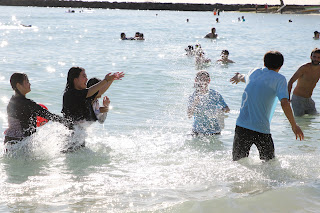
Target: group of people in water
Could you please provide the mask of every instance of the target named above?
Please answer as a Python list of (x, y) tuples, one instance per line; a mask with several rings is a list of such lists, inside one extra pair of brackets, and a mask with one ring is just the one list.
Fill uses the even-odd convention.
[[(194, 56), (195, 58), (195, 63), (197, 68), (200, 69), (204, 68), (204, 67), (208, 66), (211, 61), (211, 59), (205, 57), (205, 53), (200, 44), (199, 43), (194, 46), (189, 44), (187, 48), (185, 48), (186, 54), (188, 56)], [(226, 64), (235, 62), (230, 59), (229, 58), (229, 51), (227, 50), (222, 50), (220, 56), (222, 57), (215, 62), (219, 63)]]
[[(320, 49), (316, 48), (310, 54), (311, 62), (303, 65), (296, 71), (287, 84), (286, 78), (279, 73), (284, 61), (283, 55), (277, 51), (268, 51), (264, 56), (264, 66), (266, 67), (251, 70), (247, 75), (236, 73), (229, 81), (235, 83), (244, 82), (246, 85), (242, 98), (240, 113), (237, 119), (236, 123), (232, 154), (234, 162), (248, 156), (252, 145), (255, 144), (258, 149), (261, 160), (269, 161), (275, 157), (274, 150), (274, 145), (270, 130), (270, 124), (277, 101), (279, 100), (284, 113), (290, 124), (293, 132), (297, 139), (303, 140), (304, 136), (303, 132), (297, 124), (295, 120), (294, 116), (302, 116), (306, 114), (314, 115), (318, 113), (316, 109), (315, 104), (311, 97), (314, 89), (320, 77)], [(189, 118), (194, 117), (192, 132), (193, 135), (204, 135), (204, 136), (220, 134), (223, 127), (223, 121), (221, 121), (221, 115), (230, 110), (220, 93), (207, 88), (210, 82), (210, 74), (206, 71), (199, 71), (196, 75), (194, 84), (195, 92), (190, 96), (187, 113)], [(298, 81), (291, 98), (291, 94), (292, 86), (295, 81)]]
[(126, 37), (126, 34), (125, 33), (121, 33), (120, 35), (120, 39), (123, 40), (145, 40), (144, 37), (143, 33), (137, 32), (136, 32), (134, 37)]
[[(240, 113), (237, 119), (233, 143), (232, 157), (234, 161), (248, 157), (251, 146), (255, 144), (259, 151), (260, 159), (267, 161), (275, 158), (274, 145), (270, 130), (270, 126), (275, 104), (278, 99), (285, 114), (297, 139), (304, 140), (304, 134), (296, 122), (294, 116), (313, 115), (317, 114), (315, 103), (312, 99), (312, 93), (320, 77), (320, 49), (315, 48), (310, 55), (311, 62), (303, 65), (296, 71), (288, 83), (285, 77), (279, 73), (284, 61), (283, 55), (277, 51), (268, 51), (264, 56), (264, 67), (252, 70), (247, 75), (236, 73), (229, 81), (233, 83), (245, 82), (246, 86), (243, 92)], [(115, 80), (121, 80), (124, 76), (123, 72), (109, 73), (102, 79), (92, 78), (88, 81), (84, 67), (71, 67), (68, 72), (67, 83), (64, 91), (63, 100), (62, 117), (51, 112), (25, 96), (31, 91), (31, 85), (27, 75), (23, 73), (13, 73), (10, 79), (11, 86), (15, 93), (11, 98), (7, 106), (8, 124), (4, 140), (5, 145), (13, 145), (34, 134), (37, 128), (37, 115), (45, 119), (62, 123), (71, 130), (83, 123), (97, 121), (101, 123), (105, 121), (109, 108), (110, 101), (107, 96), (103, 97), (102, 106), (99, 105), (99, 100)], [(231, 110), (219, 92), (209, 88), (210, 74), (206, 71), (202, 70), (196, 73), (194, 87), (196, 91), (189, 97), (187, 113), (189, 118), (193, 117), (192, 135), (197, 136), (219, 135), (224, 127), (223, 114)], [(186, 49), (186, 55), (196, 57), (196, 64), (209, 63), (211, 60), (204, 57), (204, 52), (199, 43), (194, 46), (190, 44)], [(235, 63), (228, 58), (229, 50), (222, 50), (221, 57), (217, 62), (228, 63)], [(143, 34), (137, 31), (134, 38), (127, 38), (125, 33), (121, 33), (121, 40), (143, 40)], [(69, 152), (85, 146), (85, 142), (83, 141), (77, 145), (65, 147), (61, 152)], [(204, 38), (218, 38), (214, 27)], [(291, 97), (292, 85), (297, 81), (296, 86)], [(319, 33), (315, 31), (315, 37), (319, 37)]]
[[(26, 98), (26, 94), (31, 91), (31, 85), (27, 75), (23, 73), (13, 73), (10, 78), (10, 84), (15, 93), (11, 98), (7, 107), (8, 123), (8, 128), (5, 132), (5, 137), (4, 142), (6, 146), (14, 145), (36, 132), (37, 124), (37, 116), (39, 116), (50, 121), (50, 120), (62, 123), (70, 129), (73, 130), (75, 126), (81, 125), (81, 123), (98, 121), (103, 124), (109, 109), (110, 100), (106, 95), (103, 99), (103, 106), (100, 108), (98, 99), (104, 94), (114, 81), (122, 79), (124, 76), (124, 72), (108, 73), (103, 80), (93, 78), (88, 81), (85, 69), (80, 67), (71, 67), (68, 73), (67, 81), (63, 97), (63, 106), (62, 111), (63, 117), (49, 112), (49, 111), (30, 99)], [(73, 151), (85, 145), (84, 141), (72, 146), (68, 146), (61, 150), (63, 152)]]

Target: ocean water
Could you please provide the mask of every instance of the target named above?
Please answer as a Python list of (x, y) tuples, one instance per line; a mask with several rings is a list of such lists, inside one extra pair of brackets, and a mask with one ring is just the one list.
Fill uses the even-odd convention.
[[(271, 129), (275, 145), (276, 159), (266, 163), (260, 162), (256, 146), (251, 148), (250, 156), (237, 162), (230, 160), (235, 124), (239, 112), (244, 84), (232, 85), (229, 81), (235, 72), (246, 73), (254, 68), (263, 66), (263, 54), (269, 50), (277, 50), (283, 53), (285, 62), (280, 72), (289, 80), (301, 64), (309, 62), (312, 49), (320, 46), (319, 40), (313, 40), (313, 31), (320, 29), (318, 15), (290, 15), (223, 12), (219, 15), (220, 23), (215, 23), (215, 16), (210, 12), (193, 12), (114, 10), (99, 9), (82, 13), (65, 13), (67, 8), (0, 7), (0, 61), (1, 65), (0, 80), (0, 131), (4, 132), (7, 127), (6, 105), (13, 93), (9, 83), (12, 72), (24, 72), (29, 76), (32, 91), (26, 97), (46, 105), (51, 112), (61, 115), (62, 99), (67, 73), (71, 66), (83, 66), (86, 70), (88, 77), (102, 77), (109, 72), (126, 72), (123, 80), (114, 82), (106, 94), (110, 99), (112, 107), (104, 124), (95, 123), (88, 127), (86, 136), (78, 136), (86, 140), (87, 148), (68, 154), (60, 153), (61, 146), (70, 133), (63, 125), (50, 122), (37, 130), (36, 134), (22, 142), (11, 155), (0, 154), (0, 212), (216, 212), (319, 212), (320, 206), (320, 116), (305, 116), (296, 120), (305, 133), (305, 141), (297, 141), (278, 103), (272, 122)], [(188, 97), (192, 94), (194, 78), (197, 71), (194, 58), (185, 56), (184, 47), (200, 43), (208, 58), (213, 62), (205, 68), (211, 75), (210, 87), (220, 92), (232, 111), (225, 116), (225, 127), (221, 135), (212, 137), (194, 138), (189, 137), (193, 119), (188, 119), (186, 111)], [(132, 37), (136, 31), (144, 33), (146, 41), (123, 41), (119, 39), (121, 31)], [(223, 49), (228, 49), (234, 64), (224, 65), (215, 63)], [(203, 39), (212, 27), (216, 27), (218, 36), (216, 40)], [(313, 96), (317, 106), (320, 101), (319, 90), (316, 86)], [(239, 16), (245, 16), (246, 22), (237, 22)], [(33, 25), (25, 28), (19, 24)], [(5, 137), (1, 134), (0, 141)], [(1, 142), (0, 149), (4, 148)]]

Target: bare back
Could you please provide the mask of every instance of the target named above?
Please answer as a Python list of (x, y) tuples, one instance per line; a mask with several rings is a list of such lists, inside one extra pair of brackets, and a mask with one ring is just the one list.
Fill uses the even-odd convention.
[[(297, 73), (301, 74), (299, 75), (297, 85), (294, 90), (293, 93), (295, 95), (306, 98), (310, 98), (312, 96), (313, 90), (319, 80), (320, 76), (320, 66), (314, 66), (310, 63), (308, 63), (303, 65), (298, 69)], [(294, 75), (293, 78), (295, 77)]]

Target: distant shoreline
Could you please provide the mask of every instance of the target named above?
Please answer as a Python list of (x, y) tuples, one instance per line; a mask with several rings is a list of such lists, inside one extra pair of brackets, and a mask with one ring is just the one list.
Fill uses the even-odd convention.
[[(85, 1), (75, 1), (53, 0), (0, 0), (0, 6), (23, 6), (46, 7), (54, 7), (77, 8), (91, 8), (114, 9), (143, 10), (164, 10), (187, 11), (213, 11), (214, 9), (218, 9), (221, 11), (233, 11), (254, 12), (256, 5), (254, 4), (208, 4), (174, 3), (163, 3), (141, 2), (119, 2)], [(291, 13), (294, 12), (304, 11), (306, 7), (318, 7), (315, 5), (287, 5), (283, 11)], [(257, 12), (277, 12), (281, 5), (268, 5), (270, 10), (266, 11), (264, 8), (264, 5), (258, 5), (258, 9)], [(320, 13), (317, 10), (312, 12)]]

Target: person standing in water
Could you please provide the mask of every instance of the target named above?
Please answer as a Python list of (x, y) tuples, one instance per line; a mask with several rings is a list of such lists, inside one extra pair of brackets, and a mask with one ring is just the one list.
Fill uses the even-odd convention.
[[(81, 129), (82, 133), (85, 130), (79, 125), (84, 123), (87, 121), (96, 121), (97, 119), (92, 107), (92, 103), (96, 96), (101, 96), (111, 85), (114, 80), (118, 80), (124, 78), (124, 72), (111, 74), (112, 73), (107, 74), (103, 80), (96, 84), (88, 88), (87, 87), (87, 76), (84, 68), (80, 67), (71, 67), (68, 73), (67, 82), (65, 90), (63, 97), (63, 107), (62, 112), (65, 118), (70, 120)], [(61, 152), (67, 152), (74, 151), (80, 148), (85, 146), (84, 138), (81, 142), (76, 141), (72, 141), (72, 143), (67, 145)]]
[(37, 116), (43, 117), (48, 120), (55, 121), (62, 123), (68, 126), (70, 124), (67, 120), (60, 116), (54, 114), (45, 109), (30, 99), (26, 98), (26, 94), (31, 91), (31, 85), (27, 75), (23, 73), (13, 73), (10, 78), (10, 82), (11, 86), (15, 93), (11, 98), (7, 106), (8, 124), (8, 128), (5, 132), (5, 136), (4, 143), (14, 144), (20, 141), (36, 132)]
[(224, 112), (229, 112), (230, 110), (220, 93), (212, 89), (208, 88), (210, 81), (210, 74), (206, 71), (199, 71), (196, 76), (194, 86), (196, 90), (189, 98), (188, 110), (187, 113), (189, 118), (194, 117), (193, 127), (192, 130), (192, 134), (196, 136), (201, 135), (213, 135), (220, 134), (222, 130), (223, 126), (223, 121), (219, 120), (220, 118), (224, 116)]
[(87, 121), (96, 121), (97, 119), (94, 113), (91, 105), (96, 96), (101, 96), (111, 85), (114, 80), (119, 80), (123, 78), (124, 72), (111, 74), (111, 73), (107, 74), (104, 79), (91, 87), (87, 88), (87, 83), (88, 79), (84, 68), (80, 67), (72, 67), (69, 71), (65, 91), (63, 97), (63, 107), (62, 112), (65, 117), (73, 121), (75, 124), (80, 122)]
[(301, 66), (295, 73), (291, 78), (288, 83), (288, 88), (289, 98), (292, 89), (293, 83), (298, 80), (297, 84), (293, 92), (291, 102), (295, 117), (296, 116), (302, 116), (305, 114), (318, 114), (316, 109), (315, 104), (311, 97), (314, 89), (320, 77), (320, 49), (316, 48), (311, 52), (310, 60), (311, 58), (311, 63), (307, 63)]
[(288, 100), (289, 98), (286, 80), (284, 76), (278, 73), (283, 65), (284, 59), (282, 54), (277, 51), (269, 51), (264, 56), (264, 62), (265, 68), (255, 69), (249, 72), (247, 76), (242, 75), (239, 73), (229, 80), (233, 83), (244, 82), (247, 84), (243, 93), (241, 107), (239, 116), (236, 122), (235, 134), (234, 136), (232, 156), (234, 161), (240, 160), (241, 158), (248, 157), (251, 146), (255, 144), (258, 149), (261, 161), (262, 160), (268, 161), (274, 158), (274, 145), (270, 131), (270, 124), (277, 98), (280, 100), (282, 108), (286, 116), (297, 139), (299, 137), (300, 140), (304, 138), (303, 132), (296, 123)]

